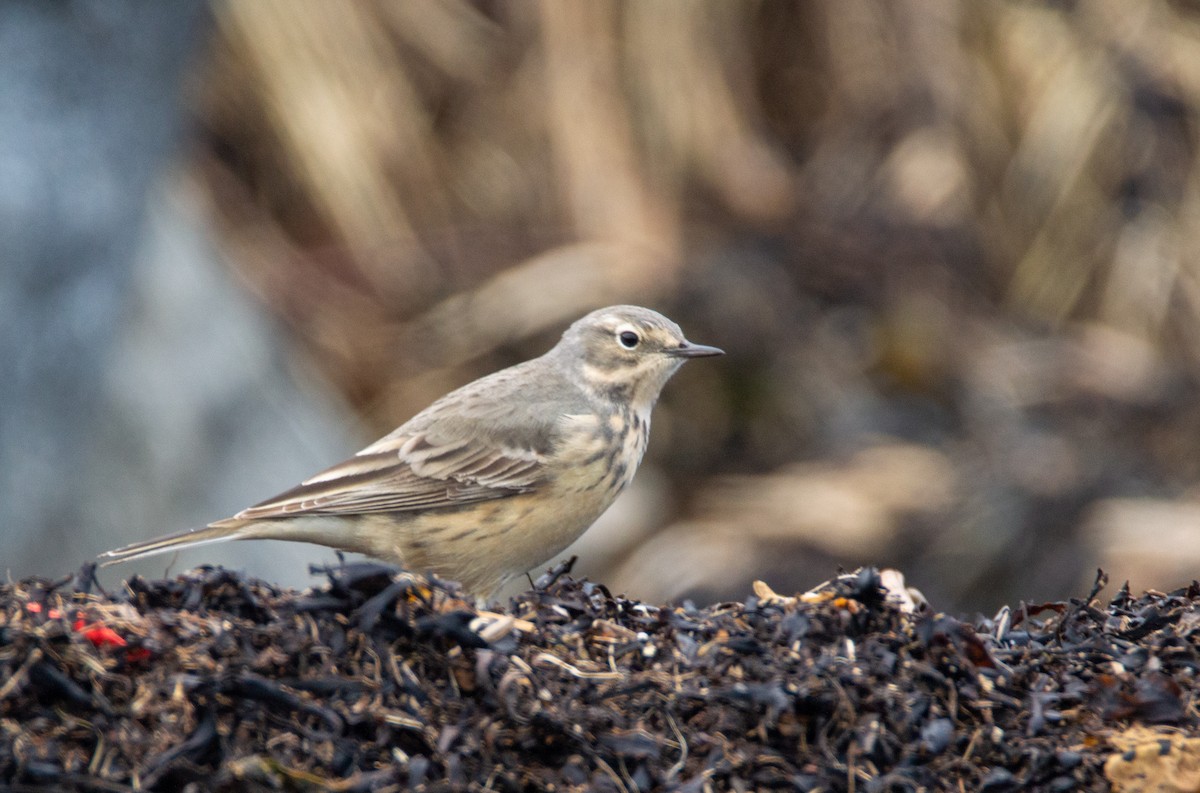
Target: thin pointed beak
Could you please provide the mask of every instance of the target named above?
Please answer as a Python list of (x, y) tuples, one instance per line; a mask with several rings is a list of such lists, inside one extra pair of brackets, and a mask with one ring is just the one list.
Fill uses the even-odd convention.
[(663, 351), (672, 357), (689, 358), (706, 357), (723, 355), (724, 351), (718, 348), (684, 341), (679, 347)]

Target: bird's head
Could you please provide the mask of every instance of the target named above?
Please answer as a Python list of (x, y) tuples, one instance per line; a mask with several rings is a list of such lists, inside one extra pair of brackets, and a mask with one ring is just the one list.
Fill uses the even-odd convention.
[(585, 316), (570, 326), (552, 353), (561, 356), (581, 384), (592, 393), (616, 401), (628, 402), (638, 409), (650, 409), (666, 382), (688, 358), (722, 355), (721, 349), (689, 342), (677, 324), (659, 313), (642, 307), (622, 305), (600, 309)]

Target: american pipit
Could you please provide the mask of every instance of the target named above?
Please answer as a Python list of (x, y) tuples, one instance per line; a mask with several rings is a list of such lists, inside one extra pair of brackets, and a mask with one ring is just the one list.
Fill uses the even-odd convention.
[(550, 559), (582, 534), (630, 482), (647, 446), (651, 411), (665, 383), (688, 358), (723, 354), (718, 348), (689, 343), (676, 323), (657, 313), (637, 306), (616, 306), (595, 311), (571, 325), (557, 345), (543, 356), (481, 378), (450, 393), (359, 454), (310, 478), (293, 489), (203, 528), (138, 543), (101, 555), (107, 564), (182, 548), (229, 540), (276, 539), (309, 542), (366, 554), (457, 580), (475, 594), (487, 597), (507, 581)]

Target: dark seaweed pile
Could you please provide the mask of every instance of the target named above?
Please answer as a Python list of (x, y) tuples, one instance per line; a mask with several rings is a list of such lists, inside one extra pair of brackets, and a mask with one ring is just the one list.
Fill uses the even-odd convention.
[(642, 791), (656, 789), (986, 790), (1104, 788), (1104, 761), (1118, 751), (1108, 739), (1133, 723), (1194, 727), (1199, 587), (1135, 597), (1123, 591), (1105, 608), (1090, 598), (1004, 610), (994, 619), (968, 622), (932, 612), (905, 613), (887, 597), (874, 570), (844, 576), (801, 598), (761, 597), (704, 608), (652, 606), (617, 597), (599, 585), (550, 574), (503, 612), (480, 612), (452, 586), (369, 563), (325, 569), (327, 584), (302, 593), (279, 590), (224, 569), (199, 568), (170, 581), (131, 580), (120, 595), (101, 593), (87, 570), (64, 582), (25, 581), (0, 587), (0, 783), (16, 790), (358, 790), (445, 789)]

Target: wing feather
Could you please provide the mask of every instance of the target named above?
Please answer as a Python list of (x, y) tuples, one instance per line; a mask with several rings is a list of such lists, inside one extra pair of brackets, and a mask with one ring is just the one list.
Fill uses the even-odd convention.
[(354, 457), (313, 476), (295, 488), (238, 513), (233, 520), (248, 520), (311, 514), (327, 515), (396, 512), (454, 507), (530, 492), (544, 479), (546, 456), (534, 450), (497, 447), (466, 440), (433, 442), (423, 431), (407, 435), (395, 435), (371, 446)]
[(591, 410), (582, 392), (556, 369), (536, 359), (486, 376), (440, 399), (392, 433), (362, 450), (353, 458), (313, 476), (295, 488), (243, 511), (230, 520), (237, 521), (310, 514), (326, 515), (399, 512), (456, 507), (531, 492), (547, 480), (547, 460), (558, 445), (564, 417)]

